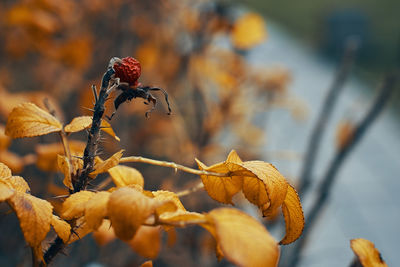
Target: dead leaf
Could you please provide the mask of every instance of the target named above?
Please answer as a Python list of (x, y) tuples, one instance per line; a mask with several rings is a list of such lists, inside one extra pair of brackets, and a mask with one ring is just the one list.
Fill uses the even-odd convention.
[(9, 201), (17, 216), (18, 217), (23, 234), (26, 241), (38, 254), (37, 257), (42, 259), (41, 250), (41, 243), (45, 238), (50, 229), (50, 223), (53, 215), (52, 214), (53, 207), (50, 203), (46, 201), (28, 194), (23, 193), (19, 192), (15, 192), (15, 193), (9, 200)]
[(144, 180), (142, 175), (137, 169), (123, 165), (118, 165), (114, 167), (109, 169), (108, 172), (110, 175), (114, 183), (117, 187), (121, 187), (133, 184), (137, 184), (143, 188), (144, 184)]
[(280, 242), (280, 244), (286, 245), (291, 243), (298, 239), (301, 235), (304, 229), (305, 221), (300, 199), (295, 189), (289, 184), (285, 199), (282, 205), (282, 210), (285, 221), (286, 229), (286, 234), (284, 238)]
[(53, 215), (51, 220), (51, 224), (53, 227), (58, 236), (62, 239), (64, 243), (67, 243), (71, 234), (71, 226), (65, 221), (59, 218), (58, 216), (54, 215)]
[(62, 124), (53, 116), (47, 112), (41, 109), (32, 103), (22, 103), (13, 109), (10, 114), (7, 121), (5, 132), (5, 134), (13, 138), (17, 138), (38, 136), (43, 135), (54, 132), (58, 132), (62, 130)]
[(249, 13), (240, 17), (235, 23), (233, 29), (231, 38), (232, 38), (233, 45), (237, 48), (242, 49), (249, 49), (259, 44), (265, 40), (267, 35), (265, 26), (263, 18), (259, 15), (255, 13)]
[(76, 193), (72, 194), (64, 201), (61, 214), (62, 214), (62, 218), (69, 220), (76, 218), (82, 217), (84, 215), (86, 203), (93, 197), (94, 197), (95, 193), (90, 191), (81, 191)]
[(342, 149), (345, 147), (352, 141), (354, 133), (355, 127), (355, 125), (351, 122), (347, 120), (348, 121), (342, 121), (338, 126), (336, 130), (336, 145), (337, 149)]
[(138, 254), (145, 258), (154, 259), (158, 256), (161, 248), (161, 230), (160, 226), (153, 227), (149, 226), (141, 226), (138, 230), (133, 239), (128, 242), (129, 246)]
[(238, 210), (229, 208), (221, 208), (210, 211), (207, 216), (211, 225), (204, 227), (208, 230), (214, 231), (217, 242), (225, 257), (234, 264), (240, 266), (258, 266), (262, 267), (277, 266), (279, 255), (279, 249), (277, 243), (265, 228), (265, 227), (252, 217)]
[(73, 190), (73, 187), (71, 177), (71, 166), (69, 161), (67, 157), (66, 156), (58, 155), (57, 156), (57, 160), (59, 169), (64, 175), (64, 177), (63, 184), (70, 189)]
[(116, 166), (117, 164), (118, 166), (119, 161), (123, 154), (124, 150), (123, 149), (118, 152), (114, 154), (109, 158), (101, 163), (100, 163), (97, 165), (95, 165), (95, 170), (89, 174), (91, 175), (89, 176), (96, 176), (96, 175), (101, 173), (106, 172), (111, 168)]
[(106, 191), (100, 191), (102, 192), (97, 192), (85, 205), (85, 219), (88, 227), (92, 228), (93, 230), (97, 230), (100, 226), (101, 225), (103, 220), (107, 215), (107, 204), (109, 200), (111, 193)]
[(85, 236), (92, 232), (93, 232), (92, 228), (88, 227), (84, 218), (85, 217), (81, 217), (76, 220), (76, 221), (74, 229), (74, 232), (71, 234), (67, 244), (70, 244), (81, 239)]
[(350, 241), (352, 250), (355, 254), (362, 265), (364, 267), (387, 267), (387, 265), (382, 258), (380, 252), (376, 249), (374, 244), (370, 241), (365, 239), (359, 238), (358, 239), (354, 239)]

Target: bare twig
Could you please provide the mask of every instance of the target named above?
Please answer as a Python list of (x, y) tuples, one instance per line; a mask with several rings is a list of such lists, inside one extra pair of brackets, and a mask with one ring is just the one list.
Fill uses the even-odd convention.
[(197, 191), (204, 188), (204, 184), (201, 182), (199, 182), (199, 183), (195, 185), (196, 186), (190, 188), (176, 193), (176, 194), (178, 197), (182, 197), (188, 195)]
[(383, 108), (388, 101), (395, 85), (398, 73), (397, 73), (386, 76), (378, 95), (372, 105), (368, 112), (362, 120), (357, 126), (354, 131), (353, 137), (346, 146), (344, 146), (338, 151), (330, 165), (319, 187), (318, 194), (316, 199), (307, 217), (306, 215), (307, 221), (302, 236), (294, 245), (292, 253), (286, 256), (289, 261), (288, 266), (295, 266), (298, 264), (300, 257), (299, 257), (306, 244), (310, 232), (320, 215), (322, 210), (325, 206), (337, 174), (342, 164), (352, 150), (362, 138), (366, 132), (383, 109)]
[(323, 104), (321, 112), (320, 112), (315, 126), (310, 137), (302, 168), (298, 190), (299, 195), (303, 196), (310, 186), (312, 173), (315, 160), (317, 158), (318, 148), (325, 129), (328, 122), (337, 99), (343, 88), (348, 76), (354, 61), (354, 58), (357, 47), (357, 42), (351, 38), (347, 43), (346, 46), (342, 61), (331, 86), (328, 91)]
[(134, 162), (138, 162), (165, 167), (172, 168), (176, 170), (180, 170), (185, 172), (194, 174), (199, 175), (210, 175), (212, 176), (225, 177), (230, 175), (227, 173), (223, 173), (209, 172), (204, 170), (200, 170), (194, 169), (172, 162), (161, 161), (142, 157), (138, 156), (132, 156), (128, 157), (124, 157), (120, 159), (120, 163)]

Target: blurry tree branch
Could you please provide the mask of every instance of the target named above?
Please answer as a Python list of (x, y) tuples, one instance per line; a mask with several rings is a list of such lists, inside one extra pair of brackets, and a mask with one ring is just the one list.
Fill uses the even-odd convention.
[(335, 105), (336, 102), (341, 92), (348, 77), (353, 64), (355, 55), (358, 45), (357, 41), (353, 39), (349, 39), (346, 44), (344, 54), (342, 60), (332, 84), (328, 91), (324, 101), (316, 123), (312, 131), (309, 141), (302, 168), (298, 190), (299, 195), (302, 196), (306, 193), (311, 184), (312, 173), (315, 161), (317, 156), (321, 138), (323, 136), (325, 129)]
[(383, 109), (385, 105), (389, 100), (395, 86), (398, 76), (398, 72), (388, 75), (384, 80), (378, 94), (371, 107), (365, 116), (355, 128), (352, 138), (346, 145), (340, 148), (334, 157), (321, 183), (317, 192), (317, 196), (310, 211), (306, 217), (306, 224), (302, 236), (292, 247), (288, 249), (289, 253), (282, 257), (288, 263), (281, 266), (296, 266), (299, 261), (301, 253), (305, 247), (309, 235), (327, 202), (330, 193), (337, 174), (342, 164), (350, 153), (361, 139)]

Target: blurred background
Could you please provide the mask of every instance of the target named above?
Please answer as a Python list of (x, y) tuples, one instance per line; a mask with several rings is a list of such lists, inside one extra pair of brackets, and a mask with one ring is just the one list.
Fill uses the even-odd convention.
[[(0, 5), (0, 160), (28, 181), (33, 194), (51, 201), (57, 213), (61, 201), (54, 196), (67, 194), (56, 164), (56, 155), (63, 152), (56, 135), (10, 141), (3, 131), (9, 113), (18, 103), (30, 101), (46, 109), (46, 100), (63, 122), (69, 123), (73, 117), (92, 114), (88, 109), (93, 105), (92, 84), (98, 85), (111, 57), (133, 56), (142, 63), (141, 84), (164, 88), (169, 93), (173, 114), (168, 117), (163, 95), (159, 95), (157, 108), (147, 120), (143, 114), (150, 108), (139, 99), (122, 105), (110, 123), (120, 138), (120, 143), (105, 134), (102, 144), (103, 159), (124, 147), (126, 156), (139, 155), (195, 167), (194, 157), (208, 164), (223, 161), (230, 150), (235, 148), (244, 161), (258, 159), (270, 162), (300, 191), (307, 221), (321, 193), (319, 185), (331, 174), (329, 167), (342, 150), (350, 151), (336, 170), (328, 190), (329, 198), (318, 213), (304, 240), (282, 248), (281, 266), (349, 266), (353, 258), (349, 240), (361, 237), (373, 241), (390, 267), (400, 261), (397, 245), (400, 234), (396, 229), (400, 220), (399, 205), (400, 144), (398, 140), (399, 85), (391, 83), (391, 91), (379, 98), (384, 77), (400, 65), (400, 24), (397, 17), (400, 10), (400, 2), (392, 0), (376, 1), (279, 1), (155, 0), (151, 1), (105, 0), (64, 1), (58, 0), (3, 0)], [(108, 237), (106, 232), (98, 232), (72, 244), (66, 253), (55, 258), (54, 266), (138, 266), (147, 258), (154, 258), (154, 266), (230, 266), (226, 260), (216, 261), (213, 238), (200, 228), (189, 227), (176, 232), (152, 231), (149, 235), (150, 244), (129, 244)], [(0, 266), (29, 266), (31, 255), (25, 244), (16, 217), (5, 204), (0, 203)], [(197, 177), (167, 169), (132, 163), (145, 177), (145, 189), (185, 190), (197, 184)], [(199, 191), (181, 198), (187, 210), (202, 212), (220, 206), (203, 192)], [(284, 234), (284, 222), (280, 217), (269, 223), (240, 196), (236, 197), (235, 204), (260, 219), (279, 241)], [(378, 120), (365, 129), (363, 137), (355, 141), (354, 135), (372, 105), (384, 106), (388, 99), (390, 103)], [(75, 151), (84, 151), (85, 133), (70, 135)], [(110, 99), (106, 113), (110, 114), (115, 110)], [(100, 176), (93, 184), (98, 184), (107, 177)], [(161, 240), (162, 246), (158, 248), (152, 240)], [(323, 121), (323, 128), (316, 127), (318, 121)], [(148, 245), (152, 250), (139, 249)], [(304, 180), (310, 181), (304, 190)]]

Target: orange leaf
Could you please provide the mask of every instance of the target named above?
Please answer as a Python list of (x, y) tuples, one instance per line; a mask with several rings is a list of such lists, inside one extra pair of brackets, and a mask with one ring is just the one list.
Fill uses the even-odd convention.
[[(36, 251), (41, 253), (40, 247), (42, 242), (46, 236), (50, 229), (50, 223), (53, 215), (52, 214), (53, 207), (50, 203), (44, 200), (35, 197), (31, 195), (19, 192), (16, 192), (9, 200), (12, 207), (16, 213), (19, 220), (22, 231), (25, 239), (29, 245), (29, 246), (33, 247)], [(37, 255), (37, 256), (41, 258), (41, 255)]]
[(138, 229), (141, 225), (155, 210), (162, 203), (144, 195), (140, 192), (132, 188), (127, 187), (123, 187), (116, 190), (112, 193), (108, 202), (108, 213), (110, 220), (115, 232), (116, 236), (125, 241), (132, 239)]
[(342, 121), (338, 126), (336, 130), (336, 146), (338, 149), (342, 149), (345, 147), (352, 141), (354, 133), (355, 127), (353, 123), (349, 121)]
[(41, 109), (32, 103), (22, 103), (13, 109), (9, 115), (5, 131), (5, 134), (13, 138), (31, 137), (36, 136), (43, 135), (54, 132), (58, 132), (62, 130), (62, 124), (53, 116), (47, 112)]
[(382, 258), (381, 255), (374, 245), (371, 241), (364, 239), (360, 238), (358, 239), (354, 239), (350, 241), (352, 250), (356, 255), (363, 267), (387, 267), (387, 265)]
[[(92, 123), (92, 117), (90, 116), (81, 116), (73, 119), (69, 124), (65, 126), (64, 130), (68, 133), (74, 132), (78, 132), (88, 128), (91, 127)], [(101, 122), (101, 129), (105, 132), (113, 137), (118, 141), (120, 141), (119, 137), (117, 136), (116, 135), (110, 124), (107, 121), (103, 120)]]
[(138, 230), (133, 239), (128, 242), (128, 243), (133, 250), (140, 255), (145, 258), (155, 259), (158, 255), (161, 247), (161, 231), (160, 226), (153, 227), (149, 226), (141, 226)]
[(261, 266), (265, 267), (272, 266), (277, 266), (279, 255), (279, 249), (277, 243), (265, 228), (265, 227), (252, 217), (238, 210), (229, 208), (221, 208), (210, 211), (207, 216), (210, 222), (210, 224), (202, 225), (214, 235), (221, 250), (224, 256), (235, 265), (242, 266)]
[(0, 150), (4, 150), (7, 149), (11, 142), (11, 138), (9, 136), (5, 135), (5, 129), (3, 125), (1, 123), (0, 126)]
[(240, 176), (231, 175), (236, 171), (244, 169), (237, 164), (241, 160), (233, 149), (228, 156), (227, 161), (216, 164), (208, 167), (198, 160), (196, 159), (198, 165), (200, 170), (205, 170), (209, 172), (213, 172), (228, 175), (223, 177), (210, 175), (200, 175), (206, 191), (210, 196), (212, 198), (219, 202), (227, 204), (232, 204), (232, 197), (241, 190), (243, 178)]
[(266, 35), (267, 35), (265, 27), (263, 18), (259, 15), (254, 13), (249, 13), (240, 17), (235, 23), (233, 29), (232, 36), (232, 41), (235, 47), (241, 49), (249, 49), (259, 44), (266, 39)]
[(143, 188), (144, 184), (144, 180), (142, 175), (137, 169), (130, 167), (122, 165), (118, 165), (114, 167), (109, 169), (108, 172), (110, 175), (114, 183), (117, 187), (121, 187), (126, 186), (133, 184), (137, 184)]
[(67, 220), (72, 220), (70, 219), (78, 218), (84, 215), (86, 203), (95, 195), (95, 193), (90, 191), (81, 191), (70, 195), (64, 202), (62, 206), (62, 211), (61, 213), (63, 218)]
[(85, 219), (88, 227), (93, 228), (91, 229), (96, 230), (102, 224), (103, 218), (107, 216), (107, 204), (109, 200), (111, 193), (106, 191), (102, 191), (96, 193), (85, 205)]
[(118, 152), (112, 155), (111, 157), (95, 166), (95, 170), (89, 174), (91, 175), (89, 176), (94, 176), (101, 173), (106, 172), (111, 168), (116, 166), (117, 164), (118, 166), (119, 161), (123, 154), (124, 150), (123, 149)]
[(24, 166), (24, 161), (21, 157), (14, 153), (10, 151), (6, 150), (2, 150), (1, 152), (0, 150), (0, 162), (2, 162), (6, 164), (14, 173), (19, 173), (23, 170)]
[(67, 157), (66, 156), (58, 155), (57, 156), (57, 160), (59, 169), (64, 175), (64, 177), (63, 184), (67, 187), (72, 190), (73, 188), (71, 177), (71, 166), (69, 161)]
[(153, 267), (153, 264), (151, 260), (145, 262), (139, 267)]
[(243, 182), (243, 193), (248, 200), (259, 207), (263, 213), (263, 215), (269, 218), (274, 217), (277, 213), (285, 198), (287, 191), (288, 184), (286, 180), (272, 164), (260, 161), (249, 161), (243, 163), (242, 166), (254, 174), (256, 178), (249, 176), (245, 176)]
[(71, 226), (65, 221), (59, 218), (58, 216), (54, 215), (53, 215), (51, 220), (51, 224), (58, 235), (63, 241), (65, 243), (67, 243), (69, 239), (71, 232)]
[(282, 210), (285, 221), (286, 227), (286, 234), (284, 238), (280, 242), (280, 244), (286, 245), (291, 243), (298, 239), (302, 233), (305, 223), (304, 216), (302, 208), (299, 197), (295, 189), (289, 184), (286, 197), (282, 206)]

